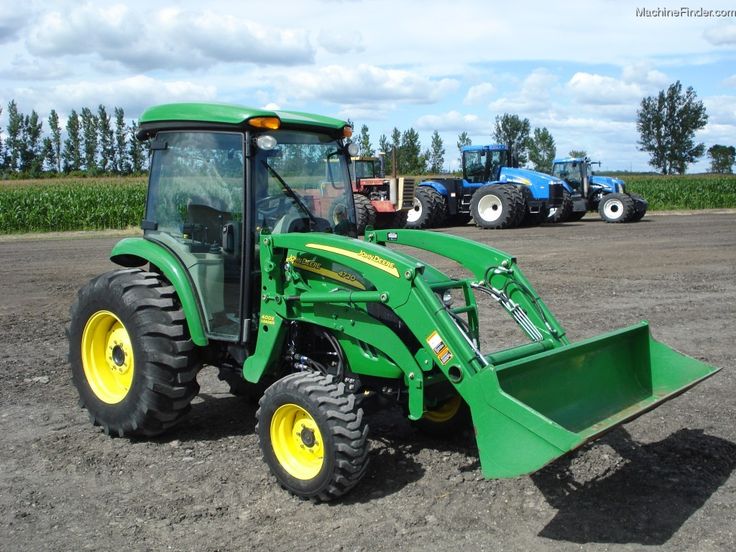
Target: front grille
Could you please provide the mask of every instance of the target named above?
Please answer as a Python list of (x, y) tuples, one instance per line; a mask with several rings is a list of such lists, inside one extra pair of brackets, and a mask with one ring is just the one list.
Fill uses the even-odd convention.
[(402, 202), (400, 208), (403, 209), (410, 209), (413, 207), (413, 203), (415, 191), (415, 180), (411, 178), (404, 178), (403, 181), (404, 182), (403, 187)]

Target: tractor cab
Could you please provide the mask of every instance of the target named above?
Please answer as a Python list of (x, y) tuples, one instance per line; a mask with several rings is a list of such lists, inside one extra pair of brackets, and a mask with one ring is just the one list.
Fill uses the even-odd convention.
[[(187, 112), (187, 121), (172, 122), (168, 111), (176, 107), (161, 106), (143, 114), (140, 136), (151, 141), (152, 152), (147, 203), (143, 225), (145, 239), (160, 245), (175, 255), (188, 272), (199, 297), (207, 337), (221, 340), (238, 341), (247, 339), (242, 333), (243, 324), (250, 316), (257, 292), (259, 268), (257, 243), (261, 234), (321, 232), (355, 237), (356, 229), (348, 162), (347, 127), (335, 124), (336, 129), (289, 113), (270, 113), (266, 116), (220, 106), (200, 106)], [(246, 119), (238, 123), (196, 122), (197, 113), (211, 121), (218, 110), (233, 118)], [(165, 117), (166, 123), (156, 121)]]
[(500, 179), (500, 172), (502, 167), (506, 166), (510, 166), (509, 151), (505, 145), (493, 145), (489, 146), (479, 146), (475, 147), (471, 146), (464, 148), (462, 152), (463, 172), (464, 179), (469, 183), (478, 184), (497, 181)]

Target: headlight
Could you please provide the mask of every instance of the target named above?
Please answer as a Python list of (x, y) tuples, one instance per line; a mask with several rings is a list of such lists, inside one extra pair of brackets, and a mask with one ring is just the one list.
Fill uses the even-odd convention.
[(447, 290), (443, 293), (442, 298), (442, 300), (445, 305), (449, 307), (453, 305), (454, 299), (451, 290)]

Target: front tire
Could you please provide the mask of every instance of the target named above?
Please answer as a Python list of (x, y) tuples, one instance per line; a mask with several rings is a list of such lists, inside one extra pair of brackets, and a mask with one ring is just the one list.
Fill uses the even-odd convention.
[(354, 197), (356, 224), (358, 235), (362, 235), (368, 226), (374, 226), (376, 221), (376, 211), (369, 198), (361, 194), (355, 193)]
[(346, 493), (358, 483), (365, 473), (368, 465), (368, 428), (362, 408), (357, 407), (357, 398), (332, 376), (309, 372), (298, 372), (280, 379), (267, 389), (260, 401), (257, 413), (257, 430), (264, 459), (271, 472), (282, 486), (295, 495), (319, 501), (329, 501)]
[(508, 185), (487, 185), (478, 189), (472, 196), (470, 208), (475, 224), (481, 228), (494, 229), (502, 229), (516, 227), (523, 218), (525, 211), (525, 203), (522, 193), (516, 187)]
[(599, 204), (599, 213), (602, 219), (609, 223), (618, 223), (629, 222), (634, 213), (634, 200), (629, 196), (625, 194), (615, 193), (604, 195)]
[(70, 362), (73, 382), (79, 393), (80, 403), (88, 412), (93, 424), (102, 426), (105, 433), (121, 436), (135, 435), (150, 436), (158, 435), (180, 421), (189, 410), (191, 401), (199, 390), (196, 375), (200, 366), (187, 330), (185, 317), (178, 303), (174, 288), (160, 280), (159, 275), (137, 269), (112, 271), (97, 277), (80, 290), (71, 310), (71, 322), (68, 330)]

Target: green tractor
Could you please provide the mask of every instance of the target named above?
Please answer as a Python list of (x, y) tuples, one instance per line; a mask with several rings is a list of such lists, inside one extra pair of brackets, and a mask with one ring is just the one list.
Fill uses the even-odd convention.
[[(123, 239), (113, 248), (110, 259), (122, 268), (96, 277), (78, 292), (68, 331), (73, 382), (92, 421), (113, 436), (155, 436), (183, 420), (198, 390), (197, 373), (204, 364), (216, 366), (233, 392), (259, 399), (256, 429), (265, 462), (279, 483), (295, 495), (324, 501), (339, 497), (354, 487), (368, 470), (369, 428), (364, 408), (396, 402), (416, 424), (439, 430), (472, 419), (484, 477), (497, 478), (530, 473), (612, 428), (653, 408), (715, 373), (716, 369), (652, 340), (646, 322), (573, 345), (510, 255), (463, 238), (419, 230), (367, 230), (363, 240), (357, 239), (349, 166), (355, 147), (348, 141), (352, 130), (344, 121), (302, 113), (205, 104), (174, 104), (151, 108), (141, 116), (138, 138), (149, 141), (152, 154), (143, 236)], [(499, 304), (520, 328), (524, 344), (483, 353), (479, 298)], [(406, 252), (409, 248), (441, 255), (464, 266), (468, 277), (454, 278)]]

